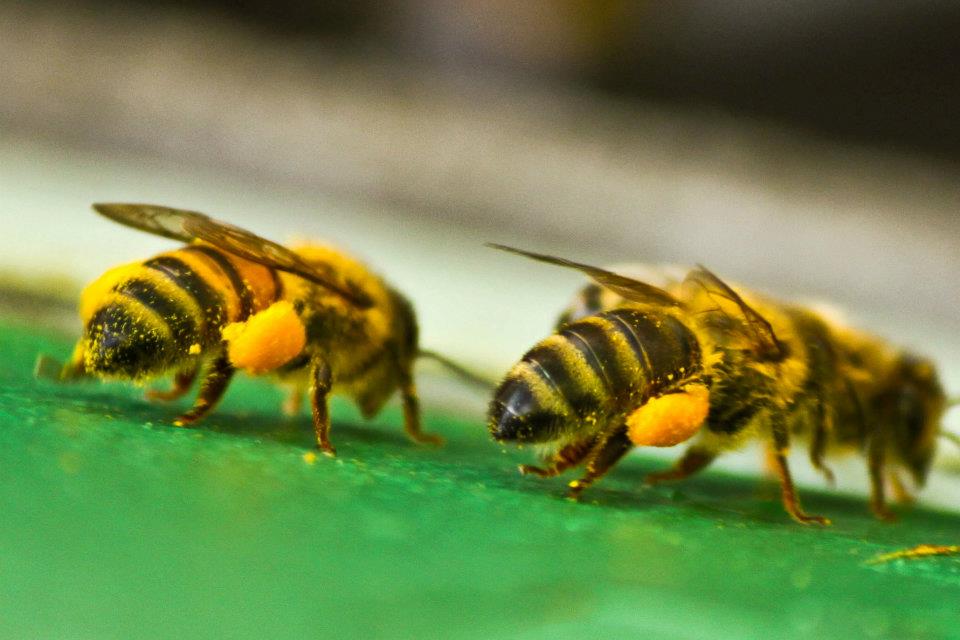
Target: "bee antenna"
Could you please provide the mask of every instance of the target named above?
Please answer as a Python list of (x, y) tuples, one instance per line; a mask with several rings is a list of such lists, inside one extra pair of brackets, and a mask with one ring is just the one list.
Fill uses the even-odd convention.
[(420, 349), (417, 354), (417, 357), (433, 360), (440, 364), (463, 381), (470, 385), (481, 389), (485, 391), (491, 391), (495, 385), (489, 380), (472, 372), (442, 355), (434, 351)]

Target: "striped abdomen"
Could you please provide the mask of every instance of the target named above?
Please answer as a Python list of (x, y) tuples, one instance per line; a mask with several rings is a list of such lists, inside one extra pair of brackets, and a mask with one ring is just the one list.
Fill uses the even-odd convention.
[(700, 368), (700, 350), (696, 338), (680, 321), (669, 315), (652, 313), (633, 308), (619, 308), (571, 323), (530, 350), (510, 372), (497, 391), (490, 408), (490, 429), (495, 439), (531, 442), (547, 442), (582, 429), (594, 429), (610, 418), (623, 415), (648, 399), (696, 373)]
[(119, 267), (108, 272), (85, 290), (81, 300), (81, 317), (85, 324), (83, 343), (85, 369), (92, 373), (136, 378), (162, 372), (220, 340), (220, 329), (227, 323), (245, 319), (268, 306), (282, 295), (280, 279), (272, 269), (223, 252), (211, 246), (198, 244), (161, 255), (141, 263)]

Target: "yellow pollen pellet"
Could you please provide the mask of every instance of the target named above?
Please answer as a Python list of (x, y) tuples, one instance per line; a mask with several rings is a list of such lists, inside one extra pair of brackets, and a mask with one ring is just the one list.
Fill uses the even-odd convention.
[(628, 438), (637, 446), (669, 447), (684, 442), (696, 434), (709, 413), (709, 391), (704, 385), (691, 385), (679, 393), (671, 394), (652, 399), (627, 417)]
[(278, 301), (266, 309), (250, 317), (247, 321), (232, 323), (222, 329), (223, 338), (228, 342), (228, 357), (234, 366), (253, 374), (263, 373), (277, 368), (285, 364), (300, 354), (306, 344), (306, 330), (289, 301)]

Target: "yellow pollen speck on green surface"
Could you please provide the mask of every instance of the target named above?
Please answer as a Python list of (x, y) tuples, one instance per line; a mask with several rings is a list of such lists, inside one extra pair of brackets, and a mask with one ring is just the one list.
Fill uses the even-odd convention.
[(892, 552), (878, 555), (870, 560), (868, 564), (876, 564), (888, 562), (899, 559), (914, 559), (935, 556), (947, 556), (960, 554), (960, 545), (939, 545), (921, 544), (911, 548), (899, 550)]

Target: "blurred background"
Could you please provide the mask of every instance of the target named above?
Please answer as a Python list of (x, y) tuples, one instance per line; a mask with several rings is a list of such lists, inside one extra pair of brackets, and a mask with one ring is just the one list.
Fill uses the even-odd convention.
[[(947, 2), (655, 2), (607, 0), (477, 0), (120, 2), (103, 0), (0, 2), (0, 270), (4, 274), (3, 313), (28, 317), (34, 312), (22, 300), (40, 291), (64, 311), (63, 326), (75, 331), (72, 307), (78, 288), (107, 268), (170, 247), (168, 242), (107, 223), (87, 208), (94, 201), (144, 201), (198, 209), (275, 239), (326, 238), (360, 255), (412, 298), (420, 312), (424, 344), (497, 376), (541, 337), (581, 281), (578, 275), (484, 249), (483, 242), (503, 242), (592, 262), (704, 263), (725, 277), (793, 300), (832, 300), (858, 323), (937, 359), (949, 389), (960, 392), (960, 341), (956, 340), (960, 257), (960, 73), (960, 5)], [(480, 419), (482, 400), (465, 402)]]

